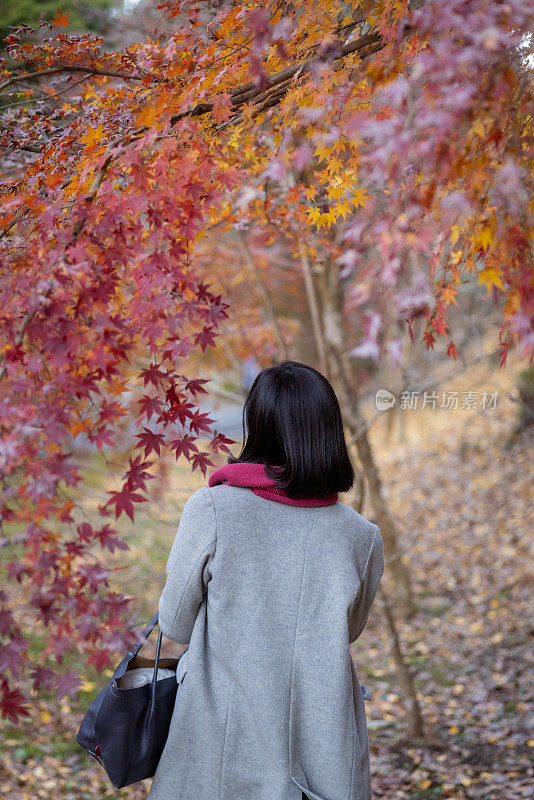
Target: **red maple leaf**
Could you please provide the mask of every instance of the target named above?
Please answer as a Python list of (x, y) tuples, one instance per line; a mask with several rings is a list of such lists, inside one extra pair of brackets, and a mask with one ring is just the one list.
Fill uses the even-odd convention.
[(428, 349), (432, 348), (433, 349), (435, 342), (435, 338), (432, 332), (428, 330), (423, 333), (423, 337), (422, 337), (426, 344), (426, 348)]
[(202, 430), (209, 432), (211, 430), (209, 423), (213, 423), (214, 419), (210, 418), (208, 413), (203, 413), (197, 408), (193, 413), (189, 425), (191, 430), (195, 430), (198, 434)]
[(210, 325), (209, 326), (205, 326), (201, 332), (195, 335), (194, 340), (195, 345), (201, 344), (200, 345), (203, 352), (209, 346), (215, 346), (215, 336), (217, 335), (214, 331), (214, 327)]
[(139, 440), (137, 447), (144, 447), (144, 453), (147, 457), (153, 449), (160, 457), (160, 446), (164, 445), (165, 441), (164, 435), (160, 433), (156, 433), (145, 427), (143, 427), (144, 433), (136, 435)]
[(80, 578), (80, 584), (82, 587), (87, 584), (92, 591), (97, 591), (102, 584), (107, 586), (108, 582), (106, 577), (109, 571), (110, 570), (97, 562), (95, 563), (91, 563), (81, 564), (77, 571), (77, 574)]
[(119, 537), (116, 531), (109, 526), (109, 524), (105, 524), (101, 529), (95, 532), (95, 536), (99, 541), (102, 548), (107, 548), (113, 553), (115, 549), (128, 550), (130, 549), (129, 545), (121, 539)]
[(222, 450), (226, 452), (231, 453), (227, 445), (236, 443), (236, 441), (226, 437), (221, 433), (217, 433), (213, 438), (210, 443), (210, 447), (214, 452), (218, 452), (218, 450)]
[(2, 680), (2, 690), (0, 696), (0, 716), (4, 716), (12, 722), (16, 722), (18, 717), (23, 716), (29, 716), (29, 711), (24, 705), (30, 701), (22, 695), (18, 689), (10, 689), (6, 680)]
[(143, 369), (140, 373), (140, 375), (143, 379), (144, 387), (149, 383), (155, 386), (164, 379), (168, 374), (159, 369), (160, 365), (156, 363), (152, 363), (148, 368)]
[(191, 460), (193, 472), (196, 468), (200, 468), (205, 477), (207, 466), (214, 466), (213, 462), (209, 459), (209, 454), (202, 452), (194, 454)]
[(76, 699), (79, 688), (82, 684), (82, 680), (73, 670), (69, 670), (61, 675), (56, 675), (55, 680), (55, 685), (58, 691), (58, 698), (68, 695)]
[(455, 361), (457, 358), (457, 348), (455, 344), (451, 341), (450, 341), (447, 348), (447, 352), (446, 350), (448, 356), (452, 356)]
[(66, 27), (68, 23), (69, 13), (64, 14), (63, 15), (58, 7), (57, 13), (55, 17), (52, 21), (55, 27)]
[(183, 454), (190, 461), (191, 453), (198, 452), (198, 449), (195, 443), (194, 437), (188, 434), (184, 435), (184, 436), (174, 440), (170, 444), (170, 451), (175, 450), (176, 461)]
[(159, 398), (143, 395), (141, 399), (137, 402), (140, 408), (140, 418), (146, 416), (147, 420), (150, 420), (153, 414), (160, 414), (163, 405), (161, 400)]
[(186, 380), (185, 387), (186, 390), (191, 392), (194, 396), (200, 392), (206, 394), (208, 394), (207, 390), (203, 388), (202, 384), (209, 382), (210, 379), (189, 379), (191, 380)]
[(90, 663), (94, 664), (99, 675), (103, 668), (112, 666), (108, 653), (104, 650), (93, 650), (87, 661), (88, 665)]
[(176, 338), (168, 340), (169, 342), (164, 351), (165, 355), (172, 360), (182, 358), (188, 355), (193, 347), (193, 343), (190, 337), (186, 337), (181, 339)]
[(49, 650), (52, 652), (58, 663), (62, 664), (64, 652), (71, 652), (72, 640), (63, 634), (58, 636), (54, 635), (51, 636), (48, 641)]
[(30, 676), (32, 679), (32, 688), (37, 689), (41, 687), (44, 689), (53, 689), (54, 685), (55, 672), (50, 667), (35, 666), (30, 672)]
[(447, 332), (447, 326), (445, 320), (441, 317), (437, 317), (434, 322), (434, 329), (438, 335), (442, 335), (445, 336)]
[(130, 457), (129, 464), (129, 468), (123, 477), (127, 482), (126, 484), (129, 490), (141, 489), (146, 491), (146, 481), (150, 479), (155, 479), (155, 476), (150, 474), (147, 469), (155, 463), (152, 461), (143, 461), (141, 454), (132, 460)]
[(137, 493), (131, 491), (127, 484), (119, 491), (110, 492), (111, 496), (105, 505), (104, 508), (111, 504), (115, 504), (115, 517), (117, 520), (121, 513), (126, 513), (133, 522), (134, 516), (134, 502), (146, 502), (147, 498)]
[(90, 434), (88, 438), (91, 442), (91, 443), (95, 444), (99, 452), (101, 452), (104, 446), (111, 447), (114, 445), (114, 432), (109, 428), (102, 426), (97, 430), (96, 434)]

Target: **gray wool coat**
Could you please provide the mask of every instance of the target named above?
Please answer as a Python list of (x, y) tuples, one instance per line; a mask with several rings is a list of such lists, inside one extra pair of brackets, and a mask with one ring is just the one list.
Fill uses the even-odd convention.
[(348, 647), (363, 631), (384, 567), (383, 541), (378, 527), (341, 502), (323, 507), (300, 507), (261, 498), (247, 488), (223, 484), (199, 489), (187, 499), (166, 567), (166, 582), (158, 604), (161, 633), (177, 643), (190, 643), (177, 665), (178, 689), (169, 734), (149, 792), (148, 800), (301, 800), (303, 791), (311, 800), (371, 800), (369, 752), (364, 696)]

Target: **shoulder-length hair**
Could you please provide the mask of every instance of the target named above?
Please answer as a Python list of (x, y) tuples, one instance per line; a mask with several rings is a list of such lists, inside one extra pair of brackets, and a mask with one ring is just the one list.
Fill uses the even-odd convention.
[[(252, 462), (265, 464), (268, 477), (275, 479), (279, 487), (284, 489), (294, 499), (315, 497), (323, 499), (336, 492), (346, 492), (352, 487), (355, 479), (354, 469), (346, 446), (339, 403), (333, 387), (321, 373), (312, 367), (302, 363), (287, 360), (263, 370), (256, 376), (243, 407), (243, 445), (240, 455), (227, 457), (227, 463)], [(284, 468), (272, 471), (271, 466)]]

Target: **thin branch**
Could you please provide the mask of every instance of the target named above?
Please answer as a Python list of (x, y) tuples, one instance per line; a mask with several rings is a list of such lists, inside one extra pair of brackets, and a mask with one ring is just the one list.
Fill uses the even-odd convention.
[(2, 110), (10, 107), (14, 107), (22, 105), (28, 105), (29, 103), (40, 102), (45, 102), (54, 99), (63, 94), (71, 90), (76, 86), (89, 78), (89, 75), (83, 75), (82, 77), (55, 93), (46, 97), (47, 98), (40, 97), (28, 98), (24, 100), (7, 103), (2, 106)]
[[(422, 386), (418, 389), (410, 390), (418, 393), (427, 391), (437, 387), (445, 382), (450, 380), (457, 375), (465, 371), (468, 367), (477, 362), (489, 359), (500, 353), (500, 349), (496, 348), (486, 353), (481, 353), (466, 361), (462, 366), (440, 379), (437, 379)], [(348, 443), (353, 444), (361, 434), (369, 429), (380, 416), (383, 416), (390, 411), (394, 410), (394, 406), (384, 411), (377, 411), (372, 415), (370, 419), (360, 426), (351, 437)], [(400, 390), (399, 394), (408, 390), (406, 387)]]
[(241, 230), (235, 230), (234, 235), (240, 242), (246, 258), (247, 262), (254, 273), (264, 299), (265, 309), (274, 331), (281, 354), (286, 361), (289, 357), (286, 345), (281, 331), (272, 300), (271, 295), (245, 238)]
[(326, 350), (321, 328), (320, 316), (320, 312), (317, 299), (316, 290), (311, 267), (306, 251), (299, 237), (299, 250), (306, 293), (311, 316), (312, 324), (316, 346), (318, 352), (321, 371), (326, 374), (327, 370), (327, 361)]
[(64, 72), (83, 72), (94, 75), (98, 75), (121, 78), (125, 80), (143, 80), (147, 77), (157, 80), (164, 80), (153, 76), (149, 72), (145, 75), (131, 75), (124, 73), (96, 68), (85, 65), (72, 65), (62, 64), (55, 67), (22, 74), (10, 77), (0, 85), (0, 92), (9, 86), (16, 83), (30, 79), (53, 74), (58, 74)]

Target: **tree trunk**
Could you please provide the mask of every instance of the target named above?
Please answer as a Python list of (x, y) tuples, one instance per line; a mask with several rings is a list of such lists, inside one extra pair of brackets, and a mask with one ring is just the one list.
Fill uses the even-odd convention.
[(424, 726), (419, 704), (417, 699), (412, 675), (403, 657), (396, 625), (389, 600), (382, 586), (378, 587), (377, 597), (385, 617), (392, 656), (395, 664), (401, 692), (404, 700), (407, 720), (407, 734), (409, 738), (424, 738)]
[[(411, 612), (413, 607), (410, 581), (408, 571), (398, 555), (397, 534), (392, 517), (382, 496), (380, 481), (366, 429), (348, 373), (342, 359), (344, 325), (341, 311), (342, 307), (341, 288), (337, 275), (332, 279), (333, 270), (322, 269), (319, 274), (325, 285), (321, 284), (320, 303), (315, 278), (305, 248), (301, 243), (300, 254), (308, 305), (313, 316), (313, 325), (318, 353), (326, 364), (325, 374), (331, 382), (339, 399), (344, 422), (354, 439), (376, 516), (376, 520), (384, 540), (384, 548), (388, 558), (399, 598), (401, 613)], [(403, 658), (394, 617), (383, 589), (379, 587), (382, 608), (384, 612), (392, 654), (406, 706), (409, 737), (423, 737), (423, 724), (412, 676)]]
[[(414, 612), (410, 576), (407, 568), (401, 558), (398, 533), (394, 521), (383, 496), (380, 478), (368, 436), (365, 421), (361, 413), (347, 365), (343, 361), (341, 353), (344, 348), (344, 322), (342, 312), (342, 285), (338, 278), (338, 271), (329, 263), (322, 265), (320, 276), (321, 317), (322, 321), (321, 332), (326, 343), (328, 375), (339, 398), (344, 421), (356, 445), (359, 459), (364, 472), (371, 503), (376, 516), (376, 523), (380, 528), (394, 581), (396, 600), (402, 613), (409, 616)], [(312, 278), (310, 265), (303, 261), (303, 267), (308, 269)]]

